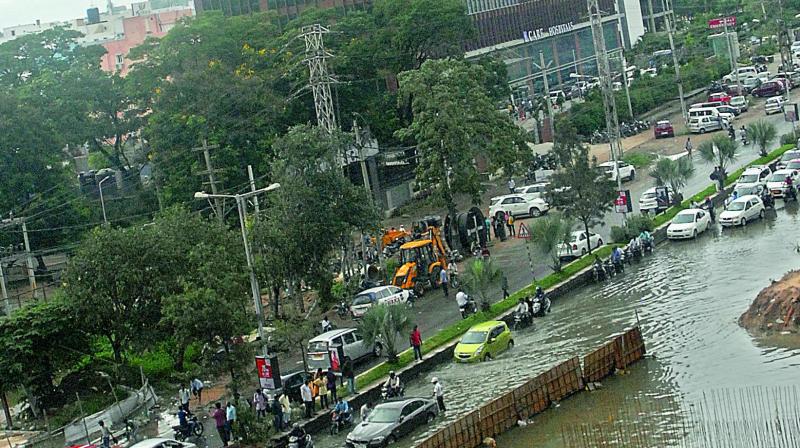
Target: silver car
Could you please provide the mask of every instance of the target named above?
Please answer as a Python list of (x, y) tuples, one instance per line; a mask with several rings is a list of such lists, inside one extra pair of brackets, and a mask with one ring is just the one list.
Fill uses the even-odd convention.
[(359, 423), (346, 439), (346, 448), (381, 448), (389, 446), (405, 435), (422, 425), (431, 424), (438, 414), (438, 407), (435, 401), (422, 398), (409, 398), (402, 400), (398, 400), (380, 404), (375, 407), (364, 422)]

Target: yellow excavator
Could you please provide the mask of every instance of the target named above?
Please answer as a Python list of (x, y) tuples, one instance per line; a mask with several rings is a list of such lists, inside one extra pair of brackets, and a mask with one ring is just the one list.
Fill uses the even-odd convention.
[(439, 283), (440, 272), (447, 269), (447, 253), (439, 231), (439, 227), (429, 225), (418, 238), (402, 245), (400, 249), (401, 264), (396, 271), (393, 278), (392, 284), (403, 289), (412, 290), (417, 296), (421, 296), (425, 290), (436, 287)]

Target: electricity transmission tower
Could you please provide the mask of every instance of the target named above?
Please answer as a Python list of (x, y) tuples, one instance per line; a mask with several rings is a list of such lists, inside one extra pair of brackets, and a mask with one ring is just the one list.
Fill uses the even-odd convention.
[(331, 93), (331, 84), (336, 82), (327, 69), (327, 61), (332, 55), (324, 49), (324, 35), (330, 31), (320, 24), (315, 24), (301, 28), (305, 44), (305, 57), (304, 62), (309, 66), (309, 84), (313, 94), (318, 125), (331, 134), (337, 127), (333, 99)]
[[(598, 0), (588, 0), (588, 9), (589, 13), (600, 84), (603, 100), (606, 123), (611, 152), (611, 159), (615, 162), (622, 157), (622, 151), (617, 111), (608, 56), (606, 48), (602, 22), (602, 14), (599, 7)], [(622, 190), (617, 162), (616, 175), (619, 190)]]

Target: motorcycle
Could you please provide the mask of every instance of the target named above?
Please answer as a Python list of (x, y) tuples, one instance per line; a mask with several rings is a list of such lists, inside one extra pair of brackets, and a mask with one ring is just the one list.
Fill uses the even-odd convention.
[(613, 266), (617, 274), (625, 273), (624, 272), (624, 255), (617, 259), (612, 261)]
[(384, 382), (381, 389), (381, 400), (386, 401), (395, 398), (399, 398), (404, 397), (405, 387), (402, 383), (400, 384), (399, 391), (395, 391), (394, 389), (390, 389)]
[(336, 312), (338, 316), (342, 319), (346, 319), (349, 316), (350, 312), (349, 306), (346, 303), (346, 301), (342, 300), (339, 304), (335, 306)]
[(526, 313), (514, 312), (514, 322), (512, 326), (512, 330), (516, 331), (525, 328), (530, 327), (533, 322), (532, 316), (530, 313)]
[(593, 272), (594, 280), (597, 282), (602, 282), (606, 280), (607, 279), (606, 272), (604, 268), (602, 263), (595, 263), (593, 266)]
[(794, 187), (789, 185), (785, 185), (783, 190), (783, 194), (784, 202), (793, 201), (791, 200), (797, 201), (797, 192), (795, 188)]
[(765, 193), (760, 196), (765, 207), (766, 208), (775, 208), (775, 203), (774, 199), (771, 194), (767, 191)]
[(473, 314), (477, 313), (477, 305), (473, 298), (468, 297), (466, 302), (463, 306), (459, 306), (459, 308), (462, 318), (465, 319), (469, 316)]
[(338, 418), (337, 412), (331, 412), (331, 422), (330, 431), (331, 435), (336, 435), (342, 430), (352, 426), (353, 422), (353, 412), (345, 413), (343, 418)]
[(541, 297), (536, 296), (533, 300), (532, 309), (532, 315), (536, 317), (542, 317), (546, 314), (550, 312), (551, 304), (550, 299), (545, 296)]
[(623, 255), (622, 259), (624, 263), (625, 262), (629, 265), (631, 265), (633, 260), (633, 253), (630, 247), (631, 246), (626, 246), (623, 251)]
[(288, 448), (314, 448), (313, 441), (310, 434), (307, 434), (302, 438), (295, 436), (290, 436), (289, 439)]
[(174, 431), (174, 438), (179, 441), (183, 441), (193, 436), (198, 437), (202, 436), (204, 429), (203, 424), (199, 422), (195, 415), (190, 415), (192, 416), (187, 417), (188, 425), (184, 426), (177, 425), (172, 427)]
[(603, 262), (603, 267), (605, 271), (607, 279), (608, 278), (613, 278), (616, 273), (616, 271), (610, 259), (608, 259)]
[(648, 239), (644, 240), (643, 238), (642, 242), (642, 246), (641, 244), (644, 253), (652, 253), (654, 249), (654, 242), (652, 239)]

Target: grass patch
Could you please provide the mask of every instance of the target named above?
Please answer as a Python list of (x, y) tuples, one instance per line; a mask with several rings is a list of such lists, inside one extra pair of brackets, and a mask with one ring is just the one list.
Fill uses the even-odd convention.
[(658, 157), (654, 154), (650, 153), (638, 153), (629, 153), (624, 156), (623, 160), (627, 163), (634, 166), (636, 169), (647, 167)]

